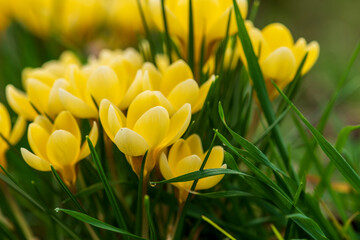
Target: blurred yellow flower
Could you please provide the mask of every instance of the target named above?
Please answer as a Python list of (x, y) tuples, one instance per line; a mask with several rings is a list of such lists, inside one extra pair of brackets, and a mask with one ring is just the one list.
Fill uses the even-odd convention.
[[(165, 179), (169, 179), (186, 174), (191, 172), (200, 170), (201, 165), (205, 158), (207, 152), (204, 153), (200, 137), (196, 134), (192, 134), (186, 140), (182, 139), (177, 140), (170, 150), (168, 156), (164, 153), (161, 154), (159, 165), (161, 173)], [(223, 148), (220, 146), (214, 146), (206, 163), (204, 169), (221, 168), (226, 168), (227, 164), (223, 164), (224, 154)], [(217, 175), (215, 176), (207, 177), (199, 180), (196, 186), (195, 190), (202, 190), (211, 188), (221, 181), (224, 175)], [(191, 188), (193, 181), (184, 182), (171, 183), (178, 188), (178, 199), (180, 203), (185, 201)]]
[[(199, 60), (201, 45), (203, 38), (206, 40), (205, 46), (205, 50), (208, 51), (211, 44), (225, 37), (230, 12), (232, 11), (232, 7), (233, 1), (229, 0), (192, 0), (194, 39), (195, 59), (197, 61)], [(174, 0), (170, 1), (165, 1), (165, 9), (169, 32), (171, 36), (178, 39), (181, 43), (181, 47), (184, 55), (186, 56), (188, 47), (189, 29), (189, 1), (179, 0)], [(156, 26), (162, 31), (164, 31), (163, 14), (162, 16), (161, 0), (150, 0), (149, 4), (151, 11), (153, 20)], [(237, 0), (237, 3), (244, 18), (246, 17), (248, 8), (246, 0)], [(234, 14), (232, 12), (229, 34), (233, 34), (237, 31), (237, 27)]]
[(0, 34), (5, 30), (8, 25), (10, 21), (9, 20), (9, 7), (10, 9), (8, 2), (7, 4), (7, 0), (0, 0)]
[(107, 100), (102, 100), (100, 107), (100, 119), (103, 127), (109, 137), (126, 156), (135, 173), (139, 175), (140, 171), (141, 163), (144, 153), (148, 151), (145, 167), (145, 175), (148, 176), (158, 160), (160, 153), (167, 147), (171, 145), (184, 134), (190, 122), (191, 116), (191, 105), (186, 103), (175, 112), (170, 102), (160, 92), (147, 90), (137, 95), (130, 105), (128, 110), (126, 119), (118, 108)]
[[(33, 153), (24, 148), (21, 148), (22, 155), (27, 164), (33, 168), (40, 171), (51, 171), (50, 164), (60, 173), (65, 184), (71, 187), (76, 183), (76, 163), (89, 155), (90, 151), (87, 143), (85, 141), (81, 146), (81, 133), (76, 119), (67, 111), (62, 111), (56, 118), (53, 124), (44, 116), (40, 115), (35, 118), (34, 122), (29, 125), (28, 132), (28, 141)], [(98, 128), (96, 122), (94, 121), (90, 132), (89, 137), (94, 144), (96, 144), (98, 137)]]
[(38, 114), (37, 111), (43, 114), (45, 114), (53, 118), (64, 109), (60, 101), (58, 91), (61, 88), (69, 88), (69, 82), (65, 79), (68, 66), (74, 64), (78, 65), (81, 63), (74, 54), (70, 52), (64, 52), (58, 61), (50, 61), (46, 63), (40, 68), (27, 68), (23, 70), (23, 77), (22, 79), (24, 88), (26, 92), (25, 93), (11, 85), (6, 85), (6, 96), (10, 106), (18, 115), (22, 115), (28, 120), (33, 121)]
[[(295, 43), (289, 30), (283, 24), (277, 23), (273, 23), (268, 25), (261, 31), (253, 26), (251, 22), (247, 20), (246, 25), (255, 53), (258, 57), (260, 66), (266, 82), (270, 98), (275, 98), (278, 94), (269, 79), (273, 79), (280, 88), (283, 88), (289, 84), (293, 79), (300, 64), (307, 51), (308, 55), (301, 73), (303, 75), (309, 71), (315, 63), (319, 55), (319, 45), (315, 40), (307, 44), (305, 39), (303, 38), (298, 39)], [(242, 46), (239, 50), (240, 57), (247, 68), (247, 61)]]
[(0, 135), (1, 133), (0, 142), (0, 164), (4, 167), (6, 168), (7, 164), (6, 158), (5, 156), (6, 152), (9, 148), (10, 147), (6, 141), (7, 141), (11, 144), (14, 145), (20, 140), (23, 135), (25, 131), (26, 125), (26, 119), (21, 116), (18, 117), (13, 127), (11, 127), (11, 121), (10, 116), (5, 106), (1, 103), (0, 104)]

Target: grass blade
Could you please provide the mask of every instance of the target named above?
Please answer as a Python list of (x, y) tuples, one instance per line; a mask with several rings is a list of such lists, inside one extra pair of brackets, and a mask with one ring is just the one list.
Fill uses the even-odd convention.
[(337, 150), (325, 139), (317, 129), (310, 124), (310, 123), (303, 115), (287, 97), (278, 87), (273, 81), (273, 85), (274, 85), (278, 91), (291, 107), (302, 121), (309, 129), (324, 152), (328, 157), (335, 165), (340, 172), (359, 193), (360, 191), (360, 177), (355, 171)]
[(203, 221), (204, 220), (215, 228), (223, 234), (228, 238), (232, 240), (236, 240), (235, 238), (228, 233), (222, 228), (211, 220), (205, 216), (202, 216)]
[(150, 228), (150, 240), (154, 240), (158, 239), (157, 236), (154, 223), (152, 218), (151, 215), (150, 204), (150, 200), (148, 195), (145, 195), (144, 200), (144, 204), (148, 220)]
[(122, 235), (134, 238), (135, 239), (145, 239), (143, 238), (138, 236), (130, 233), (127, 231), (113, 226), (96, 219), (87, 215), (86, 214), (71, 210), (56, 208), (55, 211), (58, 212), (63, 212), (79, 220), (80, 221), (84, 222), (96, 227), (110, 231), (122, 234)]
[(86, 138), (89, 146), (92, 157), (98, 171), (101, 180), (104, 186), (105, 191), (107, 196), (108, 196), (110, 203), (111, 206), (114, 211), (116, 220), (120, 227), (123, 229), (127, 230), (126, 224), (119, 207), (116, 200), (114, 193), (111, 188), (101, 164), (100, 160), (92, 143), (89, 137), (87, 135)]

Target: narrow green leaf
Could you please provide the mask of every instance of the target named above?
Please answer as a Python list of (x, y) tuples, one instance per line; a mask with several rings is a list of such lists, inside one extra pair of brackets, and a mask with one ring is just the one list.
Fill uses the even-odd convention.
[(137, 201), (136, 217), (135, 228), (135, 233), (139, 235), (141, 234), (142, 224), (143, 203), (143, 188), (144, 180), (143, 182), (144, 176), (144, 168), (146, 160), (147, 154), (147, 152), (146, 152), (142, 160), (140, 174), (138, 186)]
[(134, 238), (135, 239), (145, 239), (143, 238), (138, 236), (130, 233), (127, 231), (113, 226), (96, 219), (87, 215), (86, 214), (71, 210), (66, 209), (56, 208), (55, 211), (58, 212), (63, 212), (79, 220), (80, 221), (84, 222), (96, 227), (110, 231), (122, 234), (122, 235)]
[[(238, 34), (242, 44), (247, 61), (249, 74), (252, 80), (254, 88), (257, 94), (258, 99), (267, 121), (270, 126), (276, 121), (275, 114), (270, 100), (262, 73), (249, 36), (246, 29), (244, 21), (242, 17), (238, 6), (235, 0), (233, 0), (233, 3), (238, 30)], [(274, 140), (276, 144), (283, 161), (291, 177), (292, 177), (297, 181), (297, 177), (294, 172), (290, 163), (285, 145), (280, 133), (278, 126), (275, 126), (272, 131)]]
[(249, 15), (249, 19), (253, 22), (255, 21), (257, 14), (260, 4), (260, 0), (254, 0), (251, 10), (251, 11)]
[(115, 216), (117, 222), (121, 228), (126, 230), (127, 229), (126, 224), (119, 207), (118, 205), (114, 194), (107, 179), (106, 175), (104, 171), (97, 153), (89, 137), (87, 135), (86, 137), (92, 157), (98, 171), (101, 180), (104, 186), (105, 191), (108, 198), (109, 198), (110, 204), (114, 212)]
[(144, 200), (144, 204), (148, 220), (150, 228), (150, 240), (154, 240), (158, 239), (157, 236), (155, 227), (151, 214), (150, 204), (150, 200), (148, 195), (145, 195)]
[(303, 115), (287, 97), (278, 87), (273, 81), (273, 84), (281, 95), (285, 99), (295, 112), (302, 121), (309, 129), (324, 152), (328, 157), (335, 165), (340, 172), (359, 193), (360, 191), (360, 177), (355, 171), (337, 150), (326, 140), (316, 128), (312, 126), (309, 122)]
[(210, 219), (204, 216), (202, 216), (202, 219), (209, 223), (211, 225), (223, 234), (228, 238), (232, 240), (236, 240), (235, 238), (225, 231), (225, 230), (215, 223)]
[(231, 167), (229, 168), (237, 171), (240, 171), (238, 166), (233, 157), (231, 154), (225, 151), (224, 154), (224, 160), (228, 167)]
[(339, 134), (336, 142), (335, 147), (339, 152), (341, 152), (351, 132), (356, 130), (360, 129), (360, 125), (355, 125), (357, 126), (347, 126), (342, 129)]
[(230, 190), (228, 191), (223, 191), (207, 193), (198, 193), (195, 195), (201, 196), (199, 197), (213, 198), (220, 198), (237, 197), (252, 197), (250, 198), (256, 197), (256, 196), (252, 194), (247, 192)]
[(292, 220), (297, 224), (302, 227), (302, 229), (315, 239), (328, 239), (324, 234), (318, 225), (315, 221), (309, 218), (302, 214), (299, 214), (295, 213), (297, 214), (293, 214), (286, 216)]

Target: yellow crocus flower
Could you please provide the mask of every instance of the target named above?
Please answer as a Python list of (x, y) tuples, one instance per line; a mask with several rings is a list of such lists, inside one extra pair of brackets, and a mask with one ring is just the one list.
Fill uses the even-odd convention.
[[(273, 23), (268, 25), (261, 31), (253, 26), (251, 22), (247, 20), (246, 25), (255, 53), (258, 57), (260, 66), (268, 89), (269, 95), (271, 99), (275, 98), (278, 94), (274, 87), (272, 85), (270, 79), (274, 80), (277, 85), (282, 89), (292, 81), (301, 62), (307, 51), (308, 55), (301, 73), (303, 75), (307, 73), (315, 63), (319, 55), (319, 45), (315, 40), (307, 44), (305, 39), (303, 38), (298, 39), (295, 43), (289, 29), (281, 23)], [(242, 46), (239, 50), (240, 57), (247, 68), (247, 61)]]
[(11, 144), (14, 145), (20, 140), (23, 135), (25, 131), (26, 125), (26, 120), (24, 117), (20, 116), (17, 118), (16, 122), (12, 128), (11, 125), (11, 121), (10, 116), (5, 106), (1, 103), (0, 104), (0, 135), (1, 133), (0, 140), (0, 164), (4, 167), (8, 166), (7, 165), (6, 156), (5, 157), (6, 152), (9, 148), (7, 141)]
[(45, 114), (53, 118), (64, 109), (60, 101), (58, 90), (60, 89), (65, 89), (69, 87), (69, 83), (65, 78), (68, 66), (72, 64), (80, 65), (80, 63), (77, 57), (71, 52), (65, 52), (60, 56), (59, 60), (46, 62), (41, 68), (33, 68), (35, 69), (27, 68), (23, 70), (22, 77), (23, 85), (26, 92), (17, 89), (11, 85), (7, 85), (6, 90), (6, 97), (12, 109), (19, 115), (23, 116), (30, 121), (34, 120), (38, 113)]
[[(201, 45), (203, 38), (206, 40), (205, 50), (209, 51), (209, 46), (216, 41), (225, 37), (229, 15), (232, 10), (233, 5), (233, 1), (229, 0), (193, 0), (192, 2), (194, 38), (194, 49), (196, 49), (195, 58), (197, 62), (199, 60)], [(169, 32), (171, 36), (178, 39), (181, 43), (183, 53), (187, 53), (189, 30), (189, 0), (174, 0), (172, 1), (165, 1), (165, 8)], [(151, 0), (149, 3), (153, 19), (157, 27), (162, 31), (164, 31), (163, 15), (162, 16), (161, 0)], [(244, 18), (246, 17), (248, 8), (246, 0), (238, 0), (237, 3)], [(229, 33), (234, 34), (237, 30), (234, 13), (232, 15)]]
[(127, 103), (122, 109), (127, 108), (132, 99), (128, 100), (128, 95), (132, 92), (131, 83), (134, 80), (136, 72), (142, 63), (142, 59), (138, 52), (130, 48), (123, 51), (115, 51), (103, 50), (98, 59), (94, 58), (89, 58), (89, 64), (81, 68), (74, 65), (70, 66), (67, 79), (69, 79), (70, 85), (67, 89), (59, 89), (60, 100), (65, 109), (69, 111), (77, 117), (82, 118), (98, 118), (98, 112), (93, 100), (94, 99), (98, 107), (102, 99), (108, 99), (117, 106), (123, 106), (125, 101)]
[[(191, 172), (200, 170), (201, 165), (204, 160), (207, 153), (203, 151), (201, 140), (197, 134), (193, 134), (186, 139), (187, 140), (181, 139), (177, 140), (170, 150), (168, 156), (164, 153), (161, 154), (159, 165), (161, 173), (165, 179), (169, 179), (186, 174)], [(204, 169), (221, 168), (226, 168), (227, 164), (223, 164), (224, 154), (224, 149), (220, 146), (214, 146), (206, 163)], [(202, 190), (211, 188), (221, 181), (224, 175), (217, 175), (215, 176), (207, 177), (199, 180), (196, 186), (195, 190)], [(185, 201), (190, 191), (193, 181), (184, 182), (172, 183), (178, 189), (178, 199), (180, 203)]]
[(139, 94), (132, 102), (129, 107), (126, 120), (122, 113), (117, 107), (107, 100), (102, 100), (100, 107), (100, 119), (103, 127), (109, 137), (126, 156), (135, 173), (139, 175), (140, 171), (141, 163), (144, 153), (148, 151), (145, 167), (145, 175), (148, 176), (158, 160), (160, 153), (167, 147), (171, 145), (184, 134), (190, 122), (191, 116), (191, 105), (187, 102), (175, 112), (170, 102), (160, 92), (147, 90)]
[[(86, 141), (81, 145), (81, 135), (79, 127), (75, 118), (67, 111), (62, 111), (56, 118), (53, 124), (44, 116), (40, 115), (35, 118), (34, 122), (29, 125), (28, 132), (28, 141), (33, 153), (24, 148), (21, 148), (22, 155), (26, 163), (33, 168), (40, 171), (51, 171), (50, 164), (60, 173), (65, 184), (71, 187), (74, 186), (76, 179), (76, 163), (85, 158), (90, 154), (90, 150)], [(96, 122), (94, 121), (90, 132), (89, 137), (94, 144), (96, 144), (98, 137), (98, 128)]]

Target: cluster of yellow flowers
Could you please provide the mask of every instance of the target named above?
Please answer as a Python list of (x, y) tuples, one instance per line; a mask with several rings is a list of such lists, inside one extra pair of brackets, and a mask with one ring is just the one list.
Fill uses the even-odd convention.
[[(76, 163), (90, 155), (89, 146), (85, 143), (81, 144), (81, 136), (79, 128), (79, 122), (75, 119), (89, 119), (92, 126), (89, 136), (94, 145), (98, 138), (98, 119), (107, 135), (125, 155), (135, 173), (140, 174), (140, 168), (144, 155), (148, 151), (144, 173), (147, 178), (152, 170), (158, 164), (161, 154), (164, 161), (168, 147), (174, 144), (169, 157), (170, 166), (179, 165), (177, 168), (182, 170), (171, 169), (171, 174), (166, 167), (161, 167), (164, 177), (175, 176), (198, 169), (204, 159), (200, 138), (196, 134), (185, 141), (194, 142), (196, 148), (174, 156), (178, 145), (183, 141), (180, 137), (184, 134), (190, 123), (191, 115), (201, 110), (211, 85), (216, 80), (213, 75), (200, 87), (195, 79), (190, 68), (183, 60), (179, 60), (170, 65), (161, 72), (152, 63), (144, 62), (141, 56), (136, 50), (130, 48), (123, 51), (118, 50), (114, 51), (106, 50), (101, 51), (98, 58), (90, 57), (87, 65), (81, 65), (76, 56), (69, 52), (63, 53), (59, 60), (45, 63), (41, 68), (23, 70), (23, 82), (25, 93), (11, 85), (6, 86), (6, 95), (9, 104), (22, 120), (26, 119), (31, 121), (28, 130), (28, 141), (33, 153), (22, 147), (21, 152), (28, 165), (40, 171), (50, 171), (50, 164), (60, 173), (65, 183), (70, 186), (74, 186), (76, 179)], [(206, 168), (221, 167), (223, 156), (222, 148), (217, 146), (208, 161)], [(199, 184), (204, 188), (213, 186), (215, 182), (220, 181), (222, 177), (212, 178), (210, 185)], [(8, 138), (8, 130), (2, 134)], [(195, 162), (187, 160), (190, 156)], [(14, 142), (13, 137), (9, 141)]]

